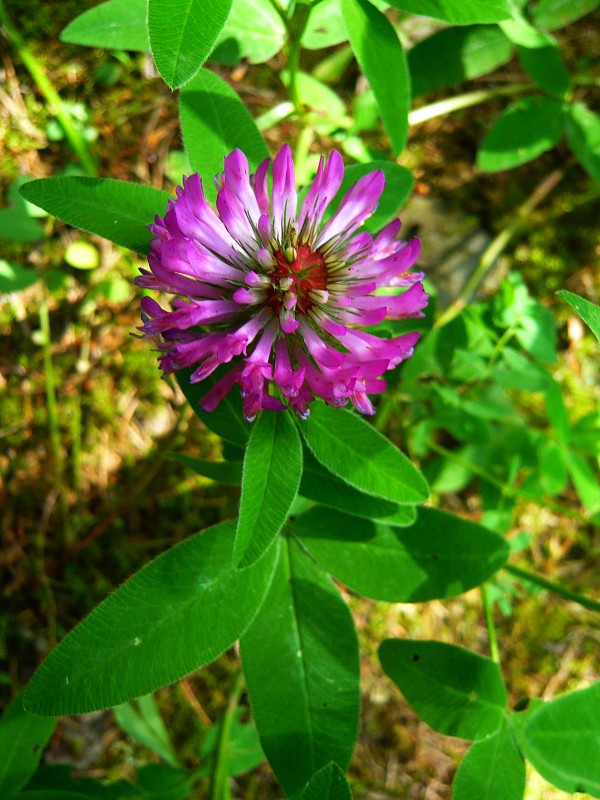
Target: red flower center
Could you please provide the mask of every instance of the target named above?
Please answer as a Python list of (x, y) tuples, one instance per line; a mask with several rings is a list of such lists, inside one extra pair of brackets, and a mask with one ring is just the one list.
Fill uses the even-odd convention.
[(284, 250), (279, 250), (273, 254), (276, 262), (276, 266), (271, 274), (272, 287), (268, 301), (278, 314), (280, 304), (283, 300), (283, 293), (297, 296), (296, 309), (304, 314), (315, 304), (310, 295), (314, 290), (326, 290), (328, 274), (324, 257), (320, 253), (312, 251), (309, 245), (302, 244), (295, 247), (289, 247)]

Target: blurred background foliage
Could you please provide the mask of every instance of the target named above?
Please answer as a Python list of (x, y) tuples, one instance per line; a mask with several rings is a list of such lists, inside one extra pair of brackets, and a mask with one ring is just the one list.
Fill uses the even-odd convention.
[[(147, 345), (129, 336), (139, 323), (139, 293), (132, 284), (141, 260), (100, 238), (80, 233), (24, 203), (16, 189), (26, 179), (65, 174), (88, 172), (172, 190), (186, 170), (175, 97), (156, 75), (148, 53), (83, 47), (59, 39), (65, 27), (94, 1), (11, 0), (4, 5), (25, 43), (64, 102), (63, 110), (86, 155), (78, 160), (56, 111), (43, 97), (20, 52), (0, 39), (0, 476), (2, 597), (0, 690), (4, 701), (25, 684), (44, 655), (82, 617), (143, 562), (193, 531), (235, 514), (238, 490), (189, 473), (171, 451), (217, 461), (222, 455), (220, 440), (197, 422), (174, 382), (161, 381)], [(451, 35), (431, 20), (392, 12), (390, 16), (407, 48), (414, 98), (408, 145), (397, 161), (416, 177), (414, 192), (401, 213), (405, 235), (419, 233), (423, 244), (422, 263), (434, 296), (414, 358), (395, 375), (374, 421), (418, 462), (430, 480), (437, 504), (508, 535), (517, 563), (593, 595), (600, 561), (598, 532), (600, 427), (598, 344), (555, 291), (564, 288), (600, 301), (598, 217), (600, 190), (561, 140), (514, 170), (486, 172), (484, 141), (507, 105), (506, 88), (530, 83), (532, 69), (496, 27), (488, 27), (487, 61), (466, 56), (455, 69), (426, 69), (440, 47), (428, 37)], [(349, 597), (362, 638), (363, 722), (350, 774), (356, 798), (446, 798), (464, 744), (432, 733), (414, 714), (379, 669), (374, 651), (384, 636), (432, 638), (486, 650), (486, 637), (479, 595), (476, 591), (456, 600), (418, 606), (382, 604)], [(175, 759), (194, 766), (207, 758), (235, 678), (234, 653), (133, 709), (62, 719), (44, 760), (74, 766), (79, 776), (157, 781), (152, 765)], [(516, 576), (502, 573), (491, 588), (512, 704), (529, 695), (548, 698), (597, 678), (598, 630), (593, 613), (541, 593)], [(335, 15), (323, 12), (305, 37), (300, 88), (315, 116), (303, 160), (305, 180), (321, 153), (338, 146), (351, 164), (385, 156), (389, 148), (370, 92), (344, 41), (336, 41)], [(286, 116), (284, 36), (273, 21), (264, 40), (249, 36), (243, 60), (226, 37), (209, 66), (234, 87), (260, 125), (271, 151), (299, 136), (298, 122)], [(572, 75), (585, 75), (572, 94), (599, 108), (600, 10), (554, 29), (562, 58)], [(246, 799), (278, 796), (269, 770), (246, 771), (261, 759), (245, 717), (236, 719), (243, 753), (232, 793)], [(432, 116), (422, 110), (475, 91), (487, 93), (486, 102)], [(474, 270), (485, 280), (464, 312), (457, 306)], [(527, 798), (557, 798), (565, 795), (532, 776)]]

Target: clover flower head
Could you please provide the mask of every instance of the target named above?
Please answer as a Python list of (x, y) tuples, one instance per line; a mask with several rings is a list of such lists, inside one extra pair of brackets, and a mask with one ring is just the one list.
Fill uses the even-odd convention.
[(216, 211), (206, 202), (199, 174), (190, 175), (168, 203), (164, 218), (157, 217), (150, 229), (153, 235), (148, 265), (136, 282), (141, 286), (177, 296), (167, 311), (150, 296), (143, 297), (142, 335), (157, 337), (163, 373), (192, 367), (191, 382), (201, 382), (223, 364), (231, 365), (199, 401), (206, 411), (212, 411), (232, 388), (239, 384), (245, 418), (252, 420), (262, 411), (292, 409), (301, 417), (307, 417), (311, 401), (318, 397), (336, 408), (350, 403), (363, 414), (375, 413), (368, 395), (382, 392), (387, 385), (381, 376), (411, 355), (419, 334), (411, 333), (384, 339), (362, 329), (386, 320), (421, 317), (428, 298), (422, 286), (422, 273), (409, 273), (419, 254), (419, 240), (399, 241), (400, 221), (392, 221), (376, 237), (357, 231), (376, 208), (386, 182), (380, 169), (363, 176), (345, 195), (335, 213), (324, 223), (325, 212), (340, 188), (344, 174), (343, 158), (335, 151), (321, 160), (315, 177), (301, 205), (298, 200), (293, 159), (288, 145), (283, 145), (272, 162), (272, 193), (266, 188), (270, 159), (265, 159), (251, 175), (245, 155), (237, 149), (224, 158), (224, 172), (215, 179), (217, 187)]

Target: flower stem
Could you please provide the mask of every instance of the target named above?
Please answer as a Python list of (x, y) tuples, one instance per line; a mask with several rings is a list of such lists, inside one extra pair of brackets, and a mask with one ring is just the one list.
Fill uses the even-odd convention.
[(591, 611), (600, 612), (600, 603), (549, 580), (539, 575), (520, 568), (513, 565), (507, 564), (503, 568), (513, 575), (554, 593), (563, 598), (579, 605)]
[(287, 50), (287, 56), (289, 76), (289, 83), (288, 87), (289, 97), (298, 115), (302, 118), (304, 114), (304, 109), (299, 97), (297, 77), (298, 76), (301, 44), (301, 39), (309, 17), (310, 11), (310, 7), (303, 3), (298, 3), (294, 9), (292, 15), (287, 24), (287, 29), (289, 38)]
[(499, 97), (517, 95), (535, 88), (533, 83), (523, 83), (493, 89), (472, 91), (426, 105), (409, 113), (408, 120), (410, 126), (416, 125), (431, 119), (456, 111), (486, 102)]
[(565, 175), (566, 169), (557, 169), (544, 178), (531, 194), (517, 210), (512, 222), (499, 232), (483, 253), (477, 266), (465, 284), (456, 300), (438, 317), (434, 324), (433, 328), (441, 328), (460, 314), (512, 239), (516, 235), (526, 222), (528, 217), (557, 185)]
[(481, 584), (480, 589), (488, 637), (491, 658), (496, 664), (500, 665), (500, 658), (496, 632), (493, 617), (493, 613), (492, 604), (489, 599), (489, 596), (486, 584)]
[(17, 29), (13, 26), (4, 6), (3, 0), (0, 0), (0, 23), (3, 27), (7, 37), (17, 50), (24, 65), (32, 77), (41, 93), (63, 128), (66, 137), (76, 154), (85, 172), (90, 176), (97, 176), (96, 166), (89, 151), (87, 144), (80, 131), (74, 124), (71, 116), (65, 104), (48, 77), (41, 64), (33, 54)]
[(228, 772), (227, 768), (229, 756), (230, 737), (235, 713), (244, 686), (243, 675), (240, 671), (237, 677), (230, 695), (228, 705), (221, 723), (216, 750), (214, 756), (213, 768), (211, 776), (209, 795), (209, 800), (225, 800), (230, 796), (227, 790)]

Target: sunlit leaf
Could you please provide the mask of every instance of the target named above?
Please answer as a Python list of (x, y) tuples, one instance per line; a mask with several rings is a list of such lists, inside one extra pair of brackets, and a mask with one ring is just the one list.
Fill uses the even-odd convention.
[(236, 148), (241, 148), (248, 158), (251, 169), (255, 170), (259, 163), (269, 155), (265, 142), (246, 108), (234, 90), (216, 74), (207, 70), (201, 70), (195, 77), (180, 93), (180, 119), (185, 147), (192, 169), (200, 173), (207, 198), (213, 199), (217, 196), (212, 178), (223, 171), (223, 157)]
[(505, 721), (497, 732), (485, 739), (473, 743), (460, 764), (453, 782), (452, 800), (522, 800), (525, 788), (526, 774), (523, 758)]
[(232, 0), (148, 0), (148, 26), (151, 49), (157, 68), (163, 79), (171, 89), (179, 88), (189, 82), (199, 70), (213, 48), (230, 12)]
[(522, 722), (515, 727), (519, 743), (526, 757), (544, 778), (567, 793), (586, 793), (600, 799), (600, 737), (598, 731), (598, 720), (600, 716), (600, 681), (587, 688), (567, 694), (550, 702), (540, 704), (524, 717)]
[(463, 648), (437, 641), (395, 640), (388, 639), (379, 646), (379, 655), (383, 668), (390, 678), (396, 683), (418, 715), (435, 730), (444, 734), (471, 740), (485, 738), (498, 730), (503, 720), (507, 701), (506, 692), (498, 665), (491, 660)]
[(302, 471), (302, 446), (296, 426), (287, 412), (264, 412), (253, 424), (244, 460), (240, 509), (233, 558), (238, 566), (247, 567), (261, 557), (283, 526), (296, 496)]
[(427, 508), (419, 509), (417, 521), (408, 527), (395, 527), (349, 516), (329, 508), (313, 508), (298, 516), (292, 523), (293, 529), (320, 564), (338, 580), (360, 594), (373, 599), (395, 602), (418, 602), (455, 596), (485, 581), (506, 562), (509, 550), (503, 538), (481, 526), (447, 513)]
[(111, 179), (84, 177), (52, 177), (27, 183), (19, 189), (23, 197), (65, 222), (84, 231), (102, 236), (119, 245), (143, 254), (149, 251), (151, 236), (148, 225), (154, 222), (155, 214), (164, 215), (169, 195), (165, 192), (143, 185)]
[(562, 136), (563, 128), (563, 116), (562, 103), (549, 97), (537, 96), (519, 100), (511, 104), (507, 110), (497, 119), (483, 141), (477, 155), (477, 165), (484, 171), (493, 172), (512, 168), (532, 160), (544, 152), (554, 147)]
[(467, 2), (463, 0), (389, 0), (390, 5), (413, 14), (427, 16), (442, 20), (455, 25), (466, 25), (482, 23), (491, 23), (510, 18), (513, 10), (511, 0), (471, 0)]
[(395, 30), (387, 18), (367, 0), (342, 0), (342, 7), (349, 40), (358, 62), (373, 91), (383, 124), (391, 143), (394, 154), (398, 155), (405, 145), (408, 128), (408, 113), (410, 106), (410, 85), (405, 55)]
[(147, 0), (109, 0), (83, 12), (70, 22), (61, 34), (61, 41), (80, 45), (142, 52), (150, 50), (146, 18), (147, 12)]
[(359, 667), (357, 642), (351, 614), (333, 584), (295, 542), (283, 539), (281, 558), (266, 598), (255, 620), (241, 640), (242, 660), (254, 717), (264, 751), (283, 789), (289, 794), (299, 792), (318, 770), (332, 760), (344, 768), (348, 766), (357, 732), (359, 708)]
[(242, 572), (233, 566), (234, 522), (225, 522), (189, 537), (149, 563), (112, 594), (75, 628), (45, 660), (26, 689), (25, 704), (33, 712), (44, 715), (80, 713), (116, 705), (155, 690), (213, 660), (232, 644), (249, 625), (262, 601), (270, 580), (276, 556), (276, 546), (253, 566)]

